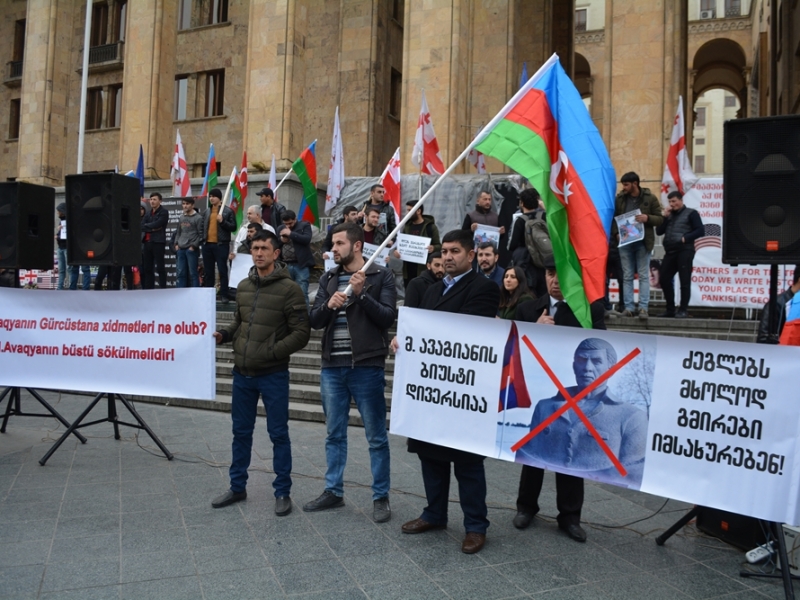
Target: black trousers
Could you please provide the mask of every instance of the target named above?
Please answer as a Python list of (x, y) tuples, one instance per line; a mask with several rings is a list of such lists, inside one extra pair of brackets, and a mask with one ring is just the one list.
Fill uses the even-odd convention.
[(229, 243), (205, 243), (202, 248), (202, 254), (204, 271), (203, 286), (215, 288), (215, 274), (214, 265), (216, 264), (219, 274), (220, 281), (219, 296), (228, 298), (228, 267)]
[(144, 242), (143, 247), (143, 258), (142, 289), (155, 289), (155, 273), (158, 273), (159, 288), (164, 289), (166, 287), (165, 248), (165, 243), (151, 242)]
[(132, 266), (118, 267), (107, 266), (103, 265), (98, 268), (98, 272), (95, 279), (94, 290), (102, 290), (104, 280), (108, 279), (107, 290), (121, 290), (121, 285), (123, 268), (124, 268), (127, 290), (134, 290)]
[(683, 249), (676, 251), (670, 251), (666, 253), (662, 261), (659, 277), (661, 287), (665, 297), (667, 312), (675, 312), (675, 304), (673, 279), (676, 273), (679, 275), (681, 297), (680, 302), (680, 310), (687, 311), (691, 293), (691, 277), (693, 260), (695, 253), (693, 249)]
[[(557, 519), (559, 526), (564, 527), (574, 524), (579, 524), (584, 496), (584, 482), (582, 478), (559, 473), (555, 473), (556, 479), (557, 504), (558, 514)], [(540, 510), (538, 500), (543, 485), (544, 469), (523, 465), (520, 479), (517, 503), (517, 510), (536, 515)]]

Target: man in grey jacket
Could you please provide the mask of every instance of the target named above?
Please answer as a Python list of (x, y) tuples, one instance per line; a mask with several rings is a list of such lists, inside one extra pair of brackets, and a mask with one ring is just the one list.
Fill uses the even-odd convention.
[(183, 211), (172, 237), (172, 245), (177, 255), (177, 287), (199, 287), (198, 266), (198, 258), (203, 238), (203, 218), (194, 208), (194, 198), (183, 198), (182, 203)]

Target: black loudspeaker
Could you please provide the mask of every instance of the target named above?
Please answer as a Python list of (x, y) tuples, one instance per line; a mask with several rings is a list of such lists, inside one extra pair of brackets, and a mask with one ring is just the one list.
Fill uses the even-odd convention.
[(792, 264), (800, 262), (800, 116), (773, 117), (730, 120), (724, 123), (724, 170), (722, 262), (729, 264)]
[(66, 176), (67, 255), (69, 265), (135, 266), (141, 262), (141, 240), (140, 191), (138, 179), (113, 173), (99, 174), (71, 175)]
[(749, 550), (766, 542), (764, 530), (757, 519), (728, 512), (713, 508), (703, 507), (696, 520), (697, 528), (705, 533), (745, 550)]
[(0, 268), (52, 270), (54, 266), (55, 205), (55, 190), (51, 187), (19, 182), (0, 183)]

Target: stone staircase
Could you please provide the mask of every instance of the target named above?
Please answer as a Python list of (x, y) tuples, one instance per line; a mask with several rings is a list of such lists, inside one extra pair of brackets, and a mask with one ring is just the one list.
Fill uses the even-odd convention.
[[(635, 318), (609, 317), (606, 321), (607, 327), (614, 331), (683, 337), (691, 339), (708, 339), (747, 342), (755, 342), (758, 322), (751, 320), (737, 320), (713, 318), (699, 318), (704, 313), (699, 313), (697, 318), (683, 319), (650, 318), (646, 320)], [(321, 342), (322, 331), (312, 331), (310, 341), (303, 350), (293, 355), (290, 362), (290, 380), (289, 407), (290, 419), (325, 422), (320, 398)], [(212, 400), (202, 400), (145, 396), (131, 396), (137, 401), (190, 407), (229, 412), (231, 408), (233, 353), (230, 343), (216, 348), (216, 397)], [(389, 357), (386, 364), (386, 386), (387, 422), (391, 406), (391, 393), (393, 381), (394, 359)], [(351, 405), (349, 421), (350, 425), (363, 425), (356, 407)], [(221, 325), (232, 320), (232, 311), (218, 311), (217, 324)], [(264, 416), (263, 405), (259, 403), (258, 414)]]

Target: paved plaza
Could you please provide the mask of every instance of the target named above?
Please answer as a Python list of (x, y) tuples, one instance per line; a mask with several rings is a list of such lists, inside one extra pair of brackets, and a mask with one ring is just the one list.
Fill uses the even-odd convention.
[[(273, 514), (271, 451), (262, 416), (257, 426), (247, 501), (214, 511), (209, 501), (227, 488), (227, 464), (230, 459), (230, 415), (178, 407), (137, 404), (138, 410), (176, 457), (167, 462), (144, 432), (122, 427), (123, 440), (114, 440), (112, 425), (105, 423), (83, 429), (87, 445), (70, 438), (43, 467), (37, 462), (64, 430), (55, 420), (13, 416), (0, 443), (0, 597), (18, 599), (281, 599), (479, 599), (524, 598), (592, 600), (619, 599), (729, 599), (784, 598), (780, 582), (739, 578), (744, 553), (688, 527), (659, 548), (653, 539), (687, 510), (687, 504), (588, 482), (583, 517), (588, 543), (574, 543), (556, 528), (554, 478), (548, 473), (542, 499), (543, 513), (528, 530), (518, 531), (511, 525), (520, 466), (487, 459), (491, 527), (484, 550), (473, 556), (459, 551), (463, 533), (459, 504), (451, 504), (449, 528), (415, 536), (401, 534), (400, 524), (419, 516), (424, 502), (418, 458), (406, 451), (405, 438), (390, 436), (392, 455), (392, 521), (380, 525), (373, 523), (367, 446), (362, 429), (351, 427), (344, 507), (321, 513), (304, 513), (300, 507), (323, 491), (325, 425), (294, 421), (289, 424), (293, 448), (293, 512), (285, 518)], [(89, 404), (91, 397), (47, 392), (42, 395), (71, 421)], [(33, 412), (42, 408), (23, 391), (23, 410)], [(105, 404), (101, 402), (96, 418), (104, 417)], [(120, 405), (120, 419), (131, 420)]]

